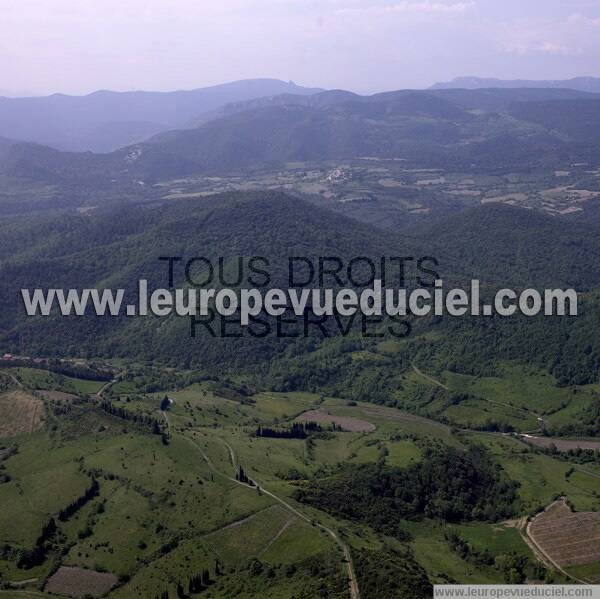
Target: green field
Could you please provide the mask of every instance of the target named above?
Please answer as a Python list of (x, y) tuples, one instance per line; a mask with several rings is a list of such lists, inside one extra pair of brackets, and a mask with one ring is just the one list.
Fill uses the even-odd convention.
[(25, 386), (32, 389), (45, 389), (62, 391), (77, 394), (92, 394), (98, 392), (105, 383), (104, 381), (97, 381), (70, 377), (45, 370), (22, 367), (8, 369), (7, 371), (15, 376)]
[[(329, 588), (330, 597), (346, 596), (344, 546), (356, 551), (409, 550), (432, 582), (502, 583), (505, 574), (492, 564), (480, 565), (459, 555), (445, 536), (453, 530), (474, 550), (495, 556), (514, 555), (535, 560), (517, 529), (512, 524), (476, 522), (448, 525), (432, 519), (402, 522), (406, 540), (380, 534), (364, 523), (340, 518), (295, 500), (294, 491), (325, 471), (339, 466), (381, 463), (403, 469), (421, 463), (432, 443), (463, 449), (472, 441), (484, 446), (512, 479), (519, 482), (517, 515), (532, 514), (562, 493), (580, 510), (599, 509), (600, 481), (595, 464), (582, 466), (538, 452), (510, 436), (461, 430), (391, 407), (344, 400), (319, 393), (263, 392), (246, 399), (221, 397), (209, 381), (177, 389), (146, 393), (131, 385), (117, 383), (106, 393), (111, 403), (133, 417), (146, 416), (162, 424), (163, 436), (144, 427), (135, 420), (109, 415), (95, 401), (47, 402), (48, 424), (38, 433), (5, 439), (0, 447), (16, 448), (0, 465), (10, 479), (0, 485), (0, 544), (6, 547), (0, 563), (0, 577), (14, 582), (38, 579), (27, 586), (33, 591), (58, 564), (114, 573), (120, 581), (109, 597), (153, 597), (167, 589), (175, 597), (178, 584), (186, 585), (192, 576), (208, 571), (212, 581), (204, 597), (242, 596), (297, 597), (305, 589)], [(287, 427), (298, 414), (310, 409), (370, 423), (376, 428), (369, 432), (323, 431), (303, 439), (278, 439), (255, 436), (257, 426)], [(45, 523), (86, 491), (93, 477), (99, 482), (99, 493), (59, 524), (43, 563), (27, 569), (18, 567), (17, 552), (33, 547)], [(516, 382), (481, 380), (446, 373), (442, 379), (449, 385), (518, 404), (516, 391), (503, 393)], [(21, 368), (16, 373), (26, 387), (84, 393), (69, 379), (42, 371)], [(431, 384), (412, 372), (405, 377), (405, 389)], [(250, 487), (235, 480), (241, 466), (254, 485)], [(159, 408), (165, 394), (174, 401), (164, 413)], [(599, 572), (593, 567), (572, 570), (592, 576)], [(544, 389), (541, 377), (530, 382), (532, 389)]]
[(533, 557), (533, 553), (529, 547), (524, 541), (517, 529), (515, 527), (502, 524), (497, 525), (483, 524), (467, 524), (454, 527), (458, 534), (476, 548), (480, 550), (488, 550), (495, 555), (505, 553), (515, 553), (529, 557)]
[(598, 584), (600, 580), (600, 563), (594, 563), (578, 566), (574, 566), (567, 569), (568, 573), (574, 576), (591, 584)]
[(597, 401), (593, 394), (599, 391), (598, 385), (590, 385), (575, 387), (559, 387), (551, 375), (543, 371), (524, 366), (504, 364), (499, 369), (501, 375), (493, 377), (475, 377), (448, 372), (444, 372), (442, 378), (452, 392), (467, 393), (477, 398), (460, 404), (460, 410), (450, 408), (445, 412), (459, 422), (472, 423), (481, 422), (488, 418), (497, 418), (509, 423), (517, 430), (535, 430), (539, 428), (538, 417), (542, 417), (548, 426), (559, 426), (573, 421), (583, 410)]

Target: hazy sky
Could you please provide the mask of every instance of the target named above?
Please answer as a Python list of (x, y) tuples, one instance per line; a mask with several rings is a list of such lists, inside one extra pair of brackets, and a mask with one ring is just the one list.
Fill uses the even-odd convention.
[(85, 93), (98, 89), (140, 89), (163, 90), (200, 87), (242, 78), (274, 77), (327, 88), (344, 88), (362, 92), (425, 86), (460, 75), (474, 75), (507, 78), (565, 78), (581, 75), (600, 75), (600, 0), (214, 0), (0, 0), (0, 90), (21, 93)]

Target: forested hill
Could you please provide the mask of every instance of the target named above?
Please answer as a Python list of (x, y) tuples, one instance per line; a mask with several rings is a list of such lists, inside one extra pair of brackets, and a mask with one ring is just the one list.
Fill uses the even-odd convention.
[[(12, 284), (1, 286), (0, 297), (2, 304), (0, 343), (8, 350), (46, 356), (93, 355), (140, 357), (183, 366), (243, 370), (254, 364), (266, 364), (278, 357), (312, 351), (324, 340), (316, 334), (308, 340), (278, 339), (274, 335), (261, 338), (224, 339), (208, 337), (202, 330), (191, 340), (189, 318), (25, 318), (20, 295), (20, 288), (123, 287), (134, 297), (138, 279), (147, 278), (152, 288), (168, 285), (166, 263), (157, 261), (159, 256), (210, 257), (216, 264), (224, 256), (227, 281), (236, 281), (238, 256), (262, 256), (270, 260), (271, 286), (287, 287), (287, 257), (292, 256), (336, 256), (346, 261), (357, 256), (370, 256), (377, 264), (382, 256), (435, 257), (440, 263), (438, 270), (448, 284), (478, 277), (486, 287), (535, 287), (576, 285), (579, 290), (599, 289), (597, 232), (591, 227), (514, 208), (484, 206), (449, 218), (427, 230), (399, 233), (377, 229), (280, 193), (233, 194), (154, 206), (138, 206), (65, 217), (26, 217), (0, 223), (0, 277)], [(539, 359), (556, 367), (570, 356), (587, 355), (585, 380), (596, 378), (595, 361), (600, 355), (600, 326), (596, 321), (597, 301), (589, 297), (583, 316), (575, 319), (433, 319), (422, 323), (429, 331), (447, 331), (436, 343), (427, 347), (442, 360), (451, 360), (454, 351), (473, 351), (471, 365), (493, 363), (501, 355), (515, 359)], [(176, 269), (175, 286), (183, 284), (182, 268)], [(568, 346), (573, 349), (562, 357), (552, 349)], [(413, 264), (407, 271), (409, 282), (417, 275)], [(570, 365), (561, 367), (568, 382)]]
[(411, 233), (417, 238), (426, 240), (432, 252), (456, 274), (461, 274), (466, 278), (480, 278), (489, 284), (501, 284), (509, 287), (552, 286), (572, 287), (582, 292), (600, 287), (600, 242), (598, 238), (598, 225), (554, 217), (534, 211), (510, 206), (492, 204), (469, 209), (449, 215), (437, 222), (426, 222), (412, 229)]
[[(120, 355), (144, 355), (170, 361), (175, 360), (231, 363), (239, 359), (260, 361), (278, 350), (273, 339), (248, 341), (245, 347), (237, 340), (189, 339), (189, 318), (152, 319), (81, 318), (76, 321), (63, 318), (25, 319), (20, 298), (20, 288), (53, 287), (79, 288), (90, 287), (122, 287), (135, 294), (139, 278), (148, 278), (150, 288), (168, 286), (166, 263), (158, 261), (159, 256), (208, 257), (216, 264), (221, 256), (225, 259), (228, 280), (235, 279), (238, 257), (262, 256), (270, 260), (271, 286), (287, 287), (287, 256), (337, 256), (348, 259), (366, 254), (378, 258), (396, 250), (403, 255), (416, 255), (412, 240), (398, 245), (394, 236), (279, 193), (257, 194), (233, 194), (152, 207), (141, 206), (101, 212), (92, 216), (46, 217), (15, 219), (1, 224), (1, 277), (12, 282), (0, 289), (0, 300), (6, 308), (1, 317), (2, 340), (15, 349), (25, 337), (31, 342), (28, 351), (54, 355), (86, 351), (102, 354), (108, 351)], [(176, 274), (175, 285), (183, 284), (183, 267)], [(240, 345), (240, 352), (231, 353), (232, 345)]]

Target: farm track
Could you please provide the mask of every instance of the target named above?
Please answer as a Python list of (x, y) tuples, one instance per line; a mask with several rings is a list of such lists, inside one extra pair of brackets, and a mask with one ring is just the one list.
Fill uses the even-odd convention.
[(566, 577), (578, 583), (585, 585), (589, 584), (589, 583), (568, 573), (563, 567), (544, 550), (540, 542), (536, 537), (533, 531), (535, 520), (543, 516), (553, 509), (560, 505), (564, 502), (564, 499), (559, 499), (546, 507), (544, 511), (539, 514), (532, 520), (526, 523), (526, 526), (521, 530), (532, 549), (535, 549), (535, 554), (541, 554), (544, 562), (549, 563), (558, 571)]
[(26, 590), (16, 590), (12, 589), (10, 590), (0, 590), (0, 596), (5, 595), (10, 598), (14, 598), (16, 596), (23, 597), (48, 598), (47, 594), (41, 592)]
[(8, 581), (11, 586), (14, 587), (18, 588), (20, 587), (24, 587), (28, 585), (34, 584), (38, 582), (39, 578), (35, 577), (37, 578), (32, 578), (20, 581)]
[[(528, 417), (533, 416), (541, 422), (545, 423), (542, 417), (531, 410), (510, 404), (510, 403), (487, 399), (482, 397), (481, 400), (494, 405), (498, 405), (515, 411), (525, 415)], [(450, 391), (449, 387), (440, 381), (422, 371), (413, 363), (412, 367), (415, 373), (437, 386), (447, 391)]]
[(581, 472), (596, 478), (600, 478), (600, 474), (599, 473), (590, 471), (586, 469), (580, 468), (576, 468), (577, 471)]
[(554, 566), (552, 563), (538, 547), (527, 534), (527, 517), (524, 517), (519, 520), (517, 527), (516, 527), (520, 534), (522, 539), (529, 547), (532, 551), (534, 555), (545, 567), (554, 568)]
[(524, 530), (524, 537), (529, 540), (528, 545), (533, 549), (535, 554), (542, 557), (542, 562), (549, 564), (567, 578), (575, 581), (581, 584), (588, 584), (587, 582), (575, 577), (568, 573), (545, 553), (535, 540), (531, 533), (531, 522), (528, 522)]
[[(315, 521), (311, 518), (277, 495), (264, 488), (258, 481), (254, 480), (255, 485), (260, 488), (261, 492), (275, 500), (300, 519), (310, 524), (314, 524), (329, 535), (338, 545), (342, 549), (348, 577), (349, 589), (351, 599), (360, 599), (360, 593), (358, 583), (350, 550), (348, 546), (339, 536), (334, 530), (321, 523)], [(257, 488), (240, 481), (219, 470), (197, 442), (184, 435), (183, 437), (198, 450), (209, 467), (214, 473), (236, 484), (253, 490)], [(234, 450), (228, 443), (221, 439), (222, 443), (227, 447), (234, 469), (237, 462)]]
[(362, 408), (361, 412), (364, 416), (380, 418), (390, 421), (402, 423), (413, 423), (426, 425), (431, 427), (435, 427), (448, 432), (451, 428), (447, 425), (438, 421), (411, 413), (398, 410), (374, 404), (370, 407), (366, 407)]
[(15, 376), (13, 374), (9, 373), (7, 373), (7, 375), (19, 388), (23, 389), (24, 387), (23, 383)]
[(100, 388), (96, 394), (97, 398), (102, 398), (103, 393), (108, 390), (111, 386), (117, 382), (118, 382), (118, 378), (114, 378), (106, 383)]
[(445, 384), (431, 376), (424, 373), (413, 363), (412, 367), (415, 373), (437, 386), (449, 392), (449, 388)]
[(290, 517), (283, 525), (280, 529), (261, 551), (259, 552), (259, 556), (265, 553), (277, 540), (287, 529), (292, 523), (294, 519), (293, 517)]
[(259, 510), (243, 518), (234, 521), (222, 527), (202, 535), (198, 538), (210, 537), (208, 536), (214, 535), (222, 531), (227, 530), (238, 527), (246, 523), (251, 521), (260, 514), (272, 508), (274, 506), (269, 506), (269, 507)]
[(38, 403), (36, 402), (33, 407), (30, 418), (29, 429), (28, 433), (32, 433), (35, 431), (38, 412), (43, 404)]

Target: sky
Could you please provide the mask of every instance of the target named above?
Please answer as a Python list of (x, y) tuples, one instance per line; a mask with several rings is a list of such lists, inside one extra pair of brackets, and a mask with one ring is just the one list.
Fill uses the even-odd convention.
[(127, 90), (168, 90), (197, 88), (239, 79), (272, 77), (312, 86), (347, 89), (363, 93), (405, 88), (422, 88), (463, 75), (505, 78), (560, 79), (586, 75), (600, 76), (600, 0), (128, 0), (0, 0), (0, 93), (18, 95), (59, 93), (81, 94), (100, 89)]

